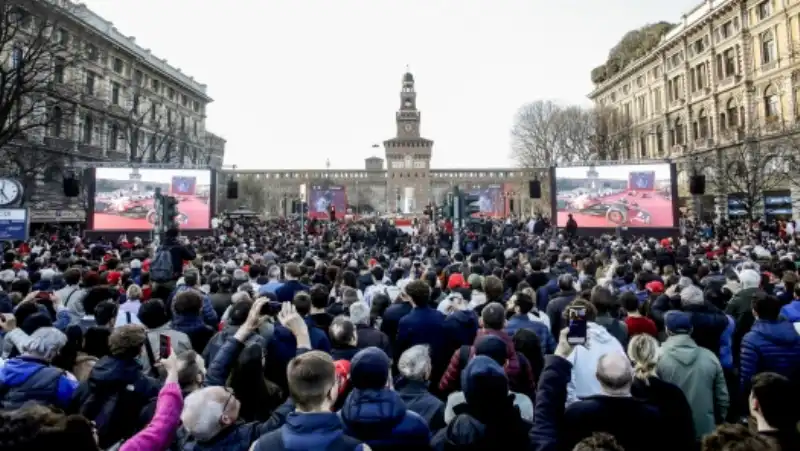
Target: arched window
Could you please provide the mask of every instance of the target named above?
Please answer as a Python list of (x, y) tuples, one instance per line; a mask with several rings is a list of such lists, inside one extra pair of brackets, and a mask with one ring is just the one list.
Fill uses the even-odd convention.
[(761, 35), (761, 64), (768, 64), (775, 61), (777, 59), (776, 50), (776, 45), (774, 37), (772, 31), (768, 30)]
[(92, 116), (90, 114), (86, 114), (84, 118), (83, 125), (83, 131), (82, 136), (84, 144), (92, 144), (93, 138), (93, 129), (94, 125)]
[(61, 137), (62, 132), (63, 120), (63, 112), (60, 107), (56, 106), (52, 110), (50, 121), (50, 135), (54, 137)]
[(776, 89), (773, 85), (769, 85), (764, 92), (764, 101), (765, 117), (768, 119), (776, 119), (780, 117), (780, 102), (778, 94)]
[(647, 158), (647, 151), (646, 134), (644, 133), (640, 133), (639, 136), (639, 153), (640, 153), (639, 157), (643, 159)]
[(707, 139), (710, 135), (710, 130), (708, 117), (705, 109), (702, 109), (698, 116), (697, 126), (698, 128), (696, 137), (702, 139)]
[(738, 108), (734, 99), (729, 99), (726, 106), (727, 127), (738, 127), (739, 123)]
[(682, 122), (680, 116), (675, 120), (674, 127), (674, 132), (675, 136), (674, 143), (676, 145), (685, 145), (685, 138), (684, 125)]

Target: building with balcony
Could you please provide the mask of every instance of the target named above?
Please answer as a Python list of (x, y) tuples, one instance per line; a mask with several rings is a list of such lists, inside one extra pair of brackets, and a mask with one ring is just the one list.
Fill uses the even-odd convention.
[(206, 86), (137, 43), (135, 37), (128, 36), (84, 5), (67, 0), (37, 0), (45, 5), (55, 24), (54, 38), (69, 56), (80, 55), (64, 65), (59, 57), (54, 57), (50, 83), (54, 92), (70, 100), (70, 107), (51, 106), (49, 126), (40, 130), (30, 131), (12, 144), (28, 151), (42, 162), (30, 162), (36, 171), (22, 171), (18, 168), (7, 168), (6, 173), (14, 177), (14, 172), (32, 173), (31, 182), (25, 181), (28, 204), (33, 222), (70, 221), (85, 221), (85, 198), (67, 199), (61, 192), (61, 179), (66, 169), (76, 161), (119, 161), (123, 163), (162, 163), (209, 164), (213, 161), (222, 161), (225, 141), (205, 130), (206, 107), (211, 101)]
[[(614, 75), (596, 85), (588, 97), (598, 106), (613, 107), (630, 118), (633, 128), (629, 147), (622, 157), (627, 160), (668, 158), (678, 162), (679, 197), (689, 197), (688, 179), (691, 173), (702, 170), (694, 166), (698, 155), (711, 156), (702, 160), (718, 162), (702, 168), (708, 178), (725, 169), (726, 152), (747, 142), (777, 139), (798, 129), (798, 95), (800, 88), (800, 0), (707, 0), (682, 16), (678, 24), (666, 34), (655, 48)], [(717, 189), (703, 198), (703, 205), (714, 208), (718, 215), (725, 215), (728, 194)]]

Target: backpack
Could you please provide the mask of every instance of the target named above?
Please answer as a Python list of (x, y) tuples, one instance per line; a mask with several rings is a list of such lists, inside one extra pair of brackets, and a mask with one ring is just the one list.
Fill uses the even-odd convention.
[(65, 371), (58, 368), (47, 366), (43, 366), (35, 370), (21, 385), (15, 387), (11, 387), (0, 381), (0, 410), (15, 410), (31, 402), (47, 405), (56, 403), (58, 399), (58, 391), (60, 378), (65, 375)]
[(174, 270), (171, 253), (169, 248), (163, 246), (158, 249), (153, 260), (150, 265), (150, 276), (152, 281), (157, 282), (170, 282), (173, 278)]

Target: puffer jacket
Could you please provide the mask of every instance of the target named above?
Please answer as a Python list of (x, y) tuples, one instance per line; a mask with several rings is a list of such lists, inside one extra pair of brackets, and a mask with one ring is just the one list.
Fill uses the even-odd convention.
[(791, 379), (800, 369), (800, 338), (792, 323), (785, 321), (769, 321), (757, 319), (750, 331), (743, 337), (741, 349), (740, 382), (743, 395), (748, 394), (752, 377), (760, 372), (774, 372), (785, 376)]
[(374, 451), (420, 449), (424, 449), (430, 444), (430, 430), (422, 417), (408, 409), (398, 394), (390, 389), (354, 389), (348, 396), (340, 412), (346, 434), (364, 442)]

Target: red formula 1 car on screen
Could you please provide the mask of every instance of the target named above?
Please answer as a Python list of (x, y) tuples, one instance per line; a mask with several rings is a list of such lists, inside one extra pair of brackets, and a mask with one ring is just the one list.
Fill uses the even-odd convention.
[(595, 202), (586, 203), (579, 209), (573, 210), (578, 213), (594, 216), (603, 216), (610, 222), (616, 225), (637, 224), (635, 223), (650, 224), (652, 220), (652, 215), (648, 212), (640, 207), (636, 202), (629, 202), (624, 198), (618, 201), (605, 203), (599, 200)]

